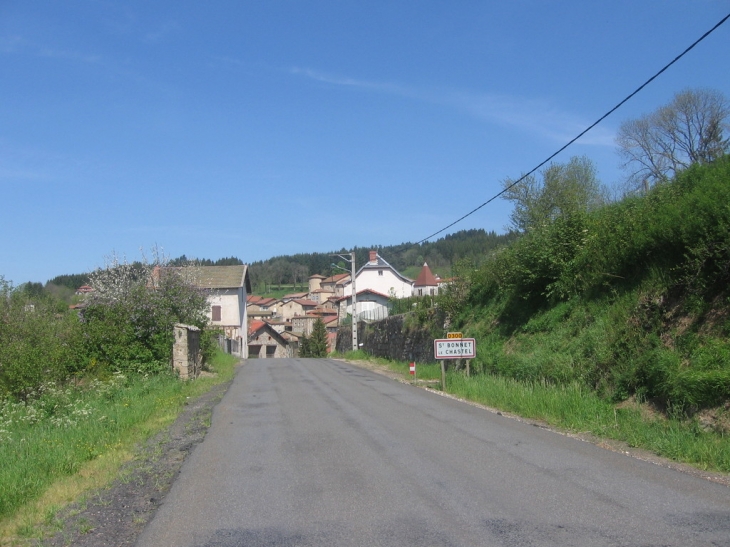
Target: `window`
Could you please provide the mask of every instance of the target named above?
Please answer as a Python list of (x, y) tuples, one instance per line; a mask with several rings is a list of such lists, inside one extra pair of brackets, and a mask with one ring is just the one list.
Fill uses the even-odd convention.
[(221, 321), (221, 306), (212, 306), (212, 321)]
[(378, 274), (379, 276), (383, 276), (383, 270), (378, 270)]

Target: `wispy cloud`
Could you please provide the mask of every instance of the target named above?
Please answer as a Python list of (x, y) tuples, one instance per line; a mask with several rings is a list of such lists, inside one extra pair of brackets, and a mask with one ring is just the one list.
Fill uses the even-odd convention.
[(390, 83), (374, 82), (332, 75), (309, 69), (293, 68), (289, 71), (295, 75), (300, 75), (319, 82), (340, 86), (345, 86), (376, 91), (398, 95), (403, 95), (410, 96), (411, 92), (405, 87), (395, 84)]
[[(466, 92), (451, 92), (448, 96), (448, 103), (479, 118), (504, 125), (523, 129), (558, 143), (564, 143), (570, 140), (587, 128), (594, 120), (589, 120), (561, 109), (549, 100), (472, 93)], [(613, 131), (597, 126), (579, 140), (580, 144), (615, 147)]]
[(0, 53), (7, 54), (24, 54), (39, 57), (53, 58), (92, 64), (99, 63), (102, 59), (101, 55), (88, 54), (72, 50), (50, 47), (27, 40), (17, 35), (0, 36)]
[[(575, 114), (563, 110), (546, 99), (533, 99), (495, 94), (479, 93), (445, 88), (441, 89), (423, 89), (387, 82), (376, 82), (334, 75), (310, 69), (300, 68), (292, 68), (289, 73), (330, 85), (400, 96), (450, 107), (487, 122), (524, 130), (555, 142), (562, 143), (569, 141), (591, 124), (593, 120), (587, 120)], [(601, 127), (597, 127), (580, 139), (580, 144), (603, 146), (615, 146), (613, 131)]]

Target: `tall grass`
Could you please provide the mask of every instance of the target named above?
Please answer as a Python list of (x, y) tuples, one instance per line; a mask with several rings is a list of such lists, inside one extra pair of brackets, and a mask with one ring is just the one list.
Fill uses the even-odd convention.
[(642, 448), (673, 460), (692, 464), (706, 470), (730, 472), (730, 439), (721, 434), (702, 431), (694, 421), (645, 415), (638, 407), (619, 408), (577, 383), (556, 385), (545, 382), (527, 382), (491, 375), (481, 375), (469, 378), (459, 373), (448, 373), (447, 378), (447, 391), (459, 397), (525, 417), (544, 421), (550, 425), (571, 431), (588, 433), (601, 437), (626, 442), (629, 446)]
[(191, 382), (183, 382), (170, 373), (151, 377), (115, 375), (105, 381), (93, 380), (75, 385), (62, 386), (52, 383), (43, 384), (24, 401), (5, 400), (0, 405), (0, 520), (9, 519), (24, 506), (40, 498), (54, 483), (77, 473), (90, 462), (116, 453), (125, 455), (114, 460), (121, 462), (133, 453), (134, 445), (172, 422), (188, 399), (200, 395), (215, 384), (231, 379), (236, 359), (219, 353), (211, 363), (218, 374)]

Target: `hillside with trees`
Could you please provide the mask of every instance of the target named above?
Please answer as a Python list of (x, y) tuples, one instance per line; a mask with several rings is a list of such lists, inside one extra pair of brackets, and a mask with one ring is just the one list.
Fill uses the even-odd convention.
[(576, 210), (525, 232), (515, 243), (475, 269), (457, 267), (458, 281), (439, 304), (451, 314), (455, 325), (480, 341), (474, 369), (518, 379), (563, 384), (578, 382), (616, 402), (631, 396), (654, 402), (667, 411), (690, 412), (730, 402), (730, 309), (728, 305), (730, 272), (730, 157), (726, 156), (706, 165), (695, 165), (643, 195), (630, 197), (593, 211)]
[[(730, 288), (730, 167), (729, 142), (721, 136), (729, 115), (726, 101), (711, 93), (686, 91), (677, 95), (672, 103), (651, 115), (625, 125), (617, 140), (625, 155), (631, 149), (632, 159), (627, 163), (628, 181), (645, 180), (619, 201), (605, 201), (588, 159), (575, 157), (566, 164), (554, 164), (519, 187), (505, 180), (505, 198), (516, 204), (511, 220), (520, 237), (475, 267), (467, 261), (454, 265), (455, 283), (437, 302), (450, 315), (453, 326), (480, 341), (473, 368), (486, 374), (554, 385), (580, 385), (608, 400), (647, 402), (668, 415), (691, 416), (703, 411), (721, 431), (730, 432)], [(654, 143), (638, 150), (625, 136), (642, 124)], [(655, 173), (646, 173), (646, 164), (663, 167)]]

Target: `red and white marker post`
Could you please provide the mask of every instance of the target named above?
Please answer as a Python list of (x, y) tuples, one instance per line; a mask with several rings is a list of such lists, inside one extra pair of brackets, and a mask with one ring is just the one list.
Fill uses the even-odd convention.
[(414, 377), (414, 381), (416, 377), (416, 366), (415, 362), (411, 362), (410, 365), (410, 371), (409, 369), (410, 374)]

